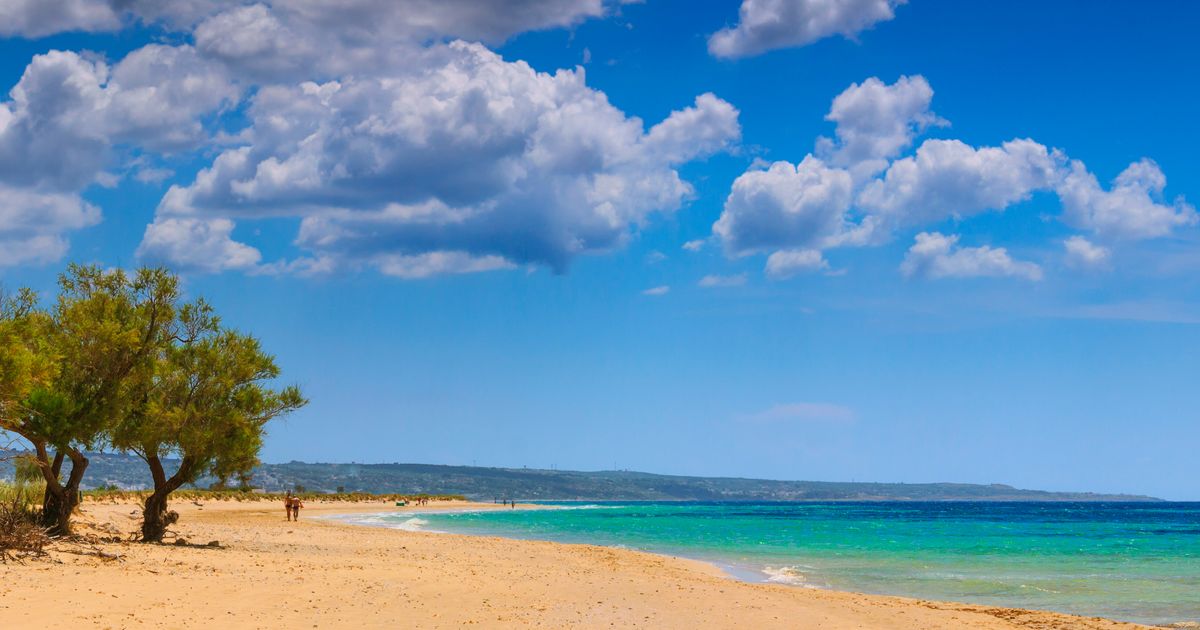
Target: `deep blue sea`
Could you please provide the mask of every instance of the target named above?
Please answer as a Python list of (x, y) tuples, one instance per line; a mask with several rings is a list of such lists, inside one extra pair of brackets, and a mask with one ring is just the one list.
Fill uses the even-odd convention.
[(354, 522), (380, 526), (616, 546), (716, 562), (736, 577), (794, 585), (1058, 611), (1149, 623), (1200, 621), (1200, 503), (998, 503), (976, 502), (934, 503), (637, 503), (545, 504), (547, 509), (444, 513), (405, 513), (346, 517)]

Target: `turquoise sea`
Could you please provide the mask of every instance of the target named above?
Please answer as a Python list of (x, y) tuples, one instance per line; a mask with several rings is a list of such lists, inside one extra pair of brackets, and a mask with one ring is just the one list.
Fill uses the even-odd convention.
[(817, 588), (827, 588), (1059, 611), (1149, 623), (1200, 621), (1200, 503), (653, 503), (546, 504), (547, 509), (356, 516), (347, 519), (367, 525), (617, 546), (711, 561), (738, 578)]

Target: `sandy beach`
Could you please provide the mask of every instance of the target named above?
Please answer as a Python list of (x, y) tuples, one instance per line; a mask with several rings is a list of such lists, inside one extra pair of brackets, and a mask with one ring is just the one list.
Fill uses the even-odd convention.
[[(424, 628), (495, 627), (590, 628), (813, 628), (834, 630), (873, 628), (1097, 629), (1145, 627), (1097, 618), (740, 582), (707, 563), (613, 548), (405, 531), (351, 525), (316, 517), (367, 511), (396, 511), (394, 505), (379, 503), (308, 503), (300, 522), (285, 522), (282, 508), (272, 503), (176, 502), (181, 518), (174, 530), (193, 546), (148, 545), (120, 542), (58, 545), (49, 558), (0, 565), (0, 628), (154, 627), (297, 628)], [(109, 538), (137, 529), (135, 504), (85, 503), (80, 533)], [(462, 502), (404, 509), (462, 509)], [(220, 547), (201, 546), (218, 540)]]

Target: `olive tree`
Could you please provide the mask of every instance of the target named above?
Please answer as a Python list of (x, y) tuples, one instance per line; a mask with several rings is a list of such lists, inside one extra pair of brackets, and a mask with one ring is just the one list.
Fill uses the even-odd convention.
[[(110, 436), (113, 447), (134, 452), (148, 464), (154, 489), (144, 503), (142, 537), (145, 542), (161, 542), (167, 527), (177, 519), (177, 514), (168, 510), (168, 496), (180, 487), (211, 473), (221, 479), (246, 473), (256, 465), (267, 422), (307, 404), (298, 387), (290, 386), (278, 389), (271, 387), (280, 372), (272, 356), (264, 352), (257, 338), (222, 327), (211, 307), (201, 300), (179, 308), (172, 342), (162, 347), (145, 379), (139, 384), (136, 404)], [(162, 461), (169, 457), (178, 457), (178, 468), (168, 472)]]

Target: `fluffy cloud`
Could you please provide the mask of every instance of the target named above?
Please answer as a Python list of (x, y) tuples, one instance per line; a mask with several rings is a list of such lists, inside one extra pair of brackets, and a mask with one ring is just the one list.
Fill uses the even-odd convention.
[(659, 159), (671, 164), (679, 164), (690, 160), (699, 155), (708, 155), (727, 148), (732, 141), (740, 137), (740, 128), (737, 108), (709, 93), (696, 97), (694, 106), (674, 112), (665, 120), (651, 128), (644, 142)]
[[(1167, 178), (1153, 161), (1146, 159), (1130, 164), (1106, 191), (1082, 163), (1030, 139), (1015, 139), (996, 146), (976, 147), (955, 139), (926, 139), (911, 155), (900, 157), (926, 128), (947, 124), (929, 110), (933, 91), (922, 76), (902, 77), (890, 86), (873, 77), (850, 87), (835, 98), (826, 119), (836, 124), (833, 138), (818, 138), (816, 150), (797, 165), (779, 161), (764, 170), (757, 163), (736, 179), (713, 231), (731, 256), (770, 252), (765, 272), (776, 278), (804, 270), (823, 269), (821, 251), (838, 247), (878, 245), (905, 231), (931, 227), (949, 220), (961, 221), (983, 212), (999, 211), (1028, 200), (1036, 193), (1056, 193), (1062, 204), (1061, 221), (1105, 240), (1158, 238), (1199, 222), (1195, 209), (1180, 197), (1169, 204), (1162, 199)], [(1036, 267), (1010, 260), (1002, 248), (957, 248), (954, 238), (928, 232), (919, 237), (904, 266), (909, 272), (933, 276), (998, 275), (1034, 276)], [(1067, 242), (1068, 260), (1075, 265), (1103, 265), (1110, 254), (1081, 236)]]
[(829, 265), (820, 251), (811, 249), (806, 250), (782, 250), (772, 253), (768, 258), (765, 269), (766, 274), (773, 278), (781, 279), (790, 277), (799, 273), (827, 270)]
[[(163, 25), (169, 29), (188, 30), (207, 19), (257, 5), (280, 15), (280, 21), (295, 34), (305, 36), (335, 35), (327, 43), (359, 41), (359, 52), (369, 46), (381, 48), (390, 41), (454, 37), (497, 43), (521, 32), (574, 25), (586, 19), (604, 15), (608, 4), (624, 3), (599, 0), (413, 0), (344, 0), (336, 2), (327, 0), (176, 0), (0, 0), (0, 35), (34, 37), (74, 31), (113, 31), (132, 21)], [(239, 32), (234, 37), (247, 37), (249, 32)]]
[[(836, 123), (835, 139), (821, 138), (816, 151), (821, 157), (810, 155), (796, 165), (778, 161), (765, 170), (753, 167), (735, 181), (720, 218), (714, 225), (714, 233), (721, 238), (727, 252), (738, 255), (775, 250), (818, 250), (832, 247), (873, 244), (884, 239), (898, 216), (921, 203), (915, 199), (905, 202), (893, 190), (881, 190), (866, 200), (897, 205), (890, 213), (877, 211), (856, 218), (851, 211), (856, 196), (866, 180), (887, 166), (888, 161), (910, 146), (915, 135), (931, 125), (944, 124), (929, 108), (933, 92), (923, 76), (902, 77), (890, 85), (874, 78), (852, 85), (835, 98), (826, 119)], [(783, 251), (767, 269), (778, 278), (791, 274), (786, 263), (798, 263), (796, 256)], [(913, 180), (922, 177), (920, 170), (899, 168), (892, 186), (907, 194), (921, 192), (905, 187), (901, 179)], [(954, 156), (946, 156), (932, 144), (919, 165), (928, 171), (941, 160), (953, 162)], [(953, 179), (947, 175), (934, 173), (932, 179)]]
[(731, 105), (707, 93), (650, 129), (609, 104), (604, 94), (586, 87), (582, 70), (539, 74), (522, 62), (507, 62), (480, 45), (458, 42), (425, 50), (408, 72), (384, 78), (365, 78), (260, 89), (248, 112), (253, 122), (250, 144), (225, 151), (189, 185), (170, 189), (158, 207), (162, 216), (303, 216), (298, 244), (318, 254), (369, 263), (384, 255), (415, 256), (438, 252), (458, 252), (477, 258), (498, 257), (510, 263), (540, 263), (562, 270), (574, 255), (613, 248), (652, 213), (677, 209), (692, 192), (674, 167), (723, 148), (739, 138), (738, 113)]
[(95, 0), (0, 0), (0, 36), (20, 36), (34, 38), (61, 32), (84, 31), (90, 32), (112, 30), (120, 26), (119, 15), (109, 3)]
[(413, 255), (403, 255), (383, 254), (373, 261), (380, 271), (386, 275), (408, 279), (419, 279), (437, 275), (473, 273), (514, 268), (513, 264), (501, 257), (492, 255), (477, 256), (461, 251), (437, 251)]
[(506, 0), (483, 2), (476, 0), (408, 0), (402, 3), (391, 0), (352, 0), (348, 2), (332, 2), (328, 0), (287, 0), (271, 4), (296, 19), (328, 28), (332, 24), (343, 32), (376, 34), (389, 31), (406, 33), (410, 38), (450, 37), (490, 43), (499, 43), (521, 32), (576, 25), (586, 19), (605, 15), (606, 8), (604, 0)]
[(879, 22), (893, 19), (895, 7), (905, 4), (907, 0), (743, 0), (739, 13), (738, 25), (716, 32), (708, 39), (708, 48), (711, 54), (718, 57), (729, 58), (752, 56), (771, 50), (788, 47), (803, 46), (833, 35), (841, 35), (850, 39)]
[(641, 295), (652, 296), (660, 296), (665, 295), (670, 292), (670, 287), (666, 285), (662, 285), (643, 290)]
[[(248, 114), (251, 125), (189, 187), (175, 187), (160, 204), (159, 217), (147, 229), (139, 255), (196, 270), (246, 269), (305, 272), (366, 265), (400, 277), (490, 270), (532, 261), (562, 269), (574, 255), (612, 248), (651, 213), (679, 208), (693, 189), (678, 176), (677, 165), (725, 148), (741, 135), (734, 107), (708, 94), (649, 129), (610, 105), (604, 95), (586, 87), (582, 71), (539, 75), (522, 63), (507, 63), (480, 45), (435, 43), (450, 37), (497, 43), (523, 31), (570, 26), (605, 14), (625, 0), (419, 0), (279, 1), (207, 0), (68, 0), (53, 3), (0, 0), (0, 34), (37, 37), (58, 32), (116, 30), (137, 21), (189, 34), (196, 47), (150, 45), (111, 65), (96, 56), (57, 51), (35, 57), (8, 101), (0, 104), (0, 184), (41, 200), (30, 209), (74, 199), (91, 184), (115, 185), (114, 158), (128, 154), (148, 165), (146, 154), (191, 151), (210, 139), (201, 121), (238, 100), (246, 85), (261, 84)], [(234, 216), (302, 216), (300, 240), (313, 254), (290, 262), (261, 266), (256, 249), (231, 239)], [(150, 183), (171, 172), (132, 164), (117, 169)], [(0, 239), (12, 242), (20, 226), (0, 224)], [(98, 209), (87, 206), (93, 224)]]
[(104, 166), (108, 142), (104, 131), (95, 127), (95, 113), (105, 98), (103, 84), (109, 71), (103, 62), (87, 60), (74, 53), (52, 51), (33, 58), (18, 83), (10, 92), (10, 101), (0, 105), (0, 180), (14, 186), (60, 190), (78, 190), (92, 181)]
[(766, 170), (750, 170), (737, 178), (725, 203), (724, 211), (713, 229), (730, 253), (741, 255), (772, 249), (818, 247), (845, 229), (845, 214), (852, 200), (853, 185), (851, 177), (846, 171), (829, 167), (818, 158), (809, 155), (800, 163), (776, 162)]
[(1049, 188), (1057, 176), (1058, 159), (1046, 147), (1031, 140), (1012, 140), (999, 147), (972, 147), (958, 140), (927, 140), (916, 150), (916, 155), (893, 162), (881, 179), (870, 182), (858, 196), (857, 205), (879, 216), (891, 225), (916, 225), (935, 222), (951, 217), (963, 218), (989, 210), (999, 210), (1030, 197), (1032, 192)]
[(37, 235), (24, 238), (13, 237), (0, 233), (0, 267), (14, 266), (24, 264), (44, 264), (54, 262), (62, 258), (69, 249), (69, 245), (65, 238), (57, 235)]
[(235, 224), (227, 219), (159, 218), (147, 227), (141, 244), (137, 252), (138, 257), (152, 263), (168, 263), (181, 270), (214, 273), (229, 270), (250, 270), (255, 268), (261, 260), (261, 253), (253, 247), (234, 241), (230, 236)]
[(1035, 281), (1042, 279), (1042, 270), (1038, 265), (1029, 262), (1017, 261), (1011, 258), (1005, 248), (979, 247), (960, 247), (957, 243), (960, 238), (956, 235), (922, 232), (916, 236), (915, 243), (909, 250), (901, 266), (902, 273), (907, 277), (946, 278), (994, 277), (1016, 277)]
[(887, 168), (888, 162), (910, 146), (915, 136), (930, 126), (947, 124), (929, 109), (934, 92), (924, 77), (918, 75), (911, 77), (903, 76), (889, 86), (873, 76), (859, 84), (853, 84), (834, 99), (826, 120), (836, 123), (835, 139), (823, 138), (818, 140), (817, 153), (836, 166), (849, 169), (858, 182)]
[(110, 69), (104, 61), (70, 52), (54, 51), (33, 57), (5, 103), (0, 103), (0, 188), (4, 193), (4, 207), (21, 206), (24, 222), (14, 220), (12, 210), (0, 210), (0, 238), (10, 243), (27, 235), (29, 222), (39, 226), (37, 256), (25, 255), (21, 259), (44, 261), (54, 252), (65, 253), (64, 232), (92, 225), (99, 220), (99, 210), (83, 202), (78, 194), (94, 182), (110, 183), (104, 170), (110, 163), (114, 146), (126, 146), (139, 151), (169, 151), (190, 148), (206, 137), (198, 118), (237, 98), (238, 91), (215, 66), (199, 59), (192, 48), (152, 45), (134, 51)]
[(79, 196), (74, 194), (33, 191), (0, 184), (0, 267), (29, 263), (46, 263), (55, 261), (65, 255), (68, 245), (63, 233), (88, 227), (97, 223), (100, 218), (99, 209), (83, 201)]
[(1084, 268), (1101, 268), (1107, 266), (1111, 257), (1111, 251), (1107, 248), (1093, 243), (1081, 236), (1076, 235), (1068, 238), (1063, 241), (1068, 264), (1075, 267)]
[(1114, 179), (1112, 188), (1106, 191), (1101, 188), (1095, 176), (1088, 172), (1081, 162), (1075, 161), (1057, 189), (1064, 206), (1066, 220), (1072, 225), (1108, 237), (1126, 239), (1141, 239), (1165, 236), (1178, 227), (1194, 225), (1198, 221), (1195, 209), (1181, 198), (1170, 204), (1162, 204), (1162, 193), (1166, 184), (1166, 178), (1156, 163), (1147, 158), (1130, 165)]
[(324, 80), (350, 74), (385, 74), (406, 66), (427, 42), (450, 38), (496, 44), (524, 31), (572, 26), (586, 19), (605, 15), (611, 2), (600, 0), (507, 0), (483, 3), (477, 0), (352, 0), (348, 3), (325, 0), (288, 0), (259, 3), (236, 4), (199, 22), (194, 31), (196, 45), (206, 56), (221, 60), (237, 72), (261, 80)]
[(167, 151), (190, 147), (206, 137), (197, 118), (237, 99), (238, 91), (215, 66), (199, 59), (192, 48), (150, 45), (133, 52), (111, 69), (105, 62), (72, 52), (54, 51), (34, 57), (10, 94), (11, 100), (0, 104), (0, 178), (14, 184), (49, 187), (58, 190), (77, 190), (94, 180), (107, 161), (110, 147), (123, 144), (147, 150)]

